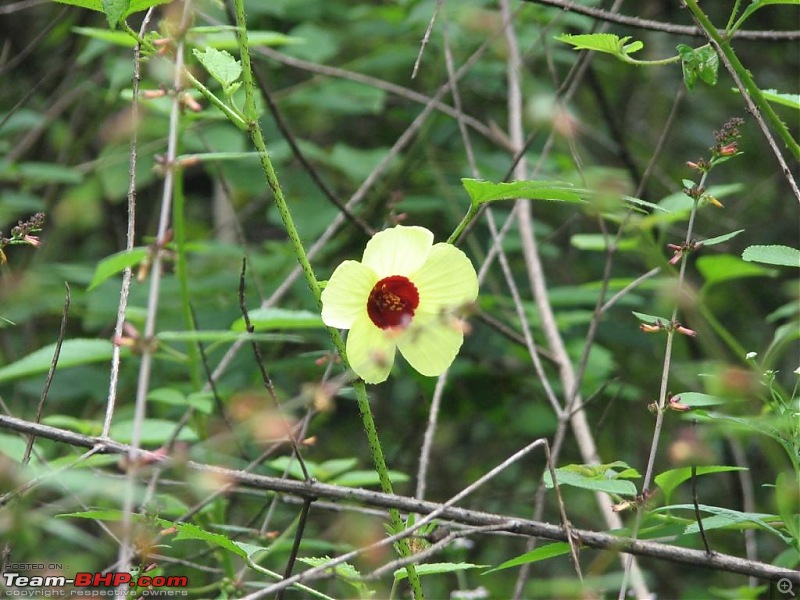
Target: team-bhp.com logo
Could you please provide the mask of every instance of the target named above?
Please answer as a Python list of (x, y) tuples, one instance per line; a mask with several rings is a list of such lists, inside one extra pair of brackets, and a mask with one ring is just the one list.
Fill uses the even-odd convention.
[[(63, 589), (69, 585), (79, 588), (119, 588), (125, 590), (128, 585), (128, 589), (145, 588), (152, 590), (156, 589), (167, 595), (175, 595), (178, 589), (188, 587), (188, 578), (184, 576), (165, 576), (159, 575), (151, 576), (143, 575), (135, 576), (126, 572), (77, 572), (74, 577), (56, 576), (24, 575), (20, 573), (7, 571), (1, 574), (6, 588), (6, 596), (41, 595), (54, 596), (83, 595), (79, 592), (89, 590), (73, 590), (68, 594)], [(40, 594), (26, 594), (20, 593), (36, 590), (40, 590)], [(62, 593), (52, 594), (62, 588)], [(122, 591), (119, 595), (124, 595), (128, 592)], [(14, 590), (21, 592), (15, 594)]]

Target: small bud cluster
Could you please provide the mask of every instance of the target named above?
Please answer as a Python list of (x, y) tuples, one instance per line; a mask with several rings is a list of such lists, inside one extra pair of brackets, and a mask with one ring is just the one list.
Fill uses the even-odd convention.
[(669, 262), (670, 264), (675, 265), (679, 262), (684, 255), (694, 251), (698, 250), (703, 246), (702, 242), (691, 241), (691, 242), (678, 245), (674, 244), (667, 244), (667, 248), (673, 251), (673, 255)]
[(17, 225), (12, 228), (10, 233), (10, 237), (6, 237), (0, 231), (0, 264), (6, 263), (6, 257), (2, 249), (6, 246), (16, 244), (23, 244), (37, 247), (41, 244), (39, 237), (31, 234), (39, 232), (43, 228), (45, 217), (44, 213), (40, 212), (35, 214), (29, 219), (25, 221), (19, 221)]
[(669, 322), (661, 321), (657, 321), (654, 323), (641, 323), (640, 328), (642, 331), (647, 333), (666, 332), (673, 331), (685, 335), (693, 337), (697, 336), (697, 332), (682, 325), (676, 321)]

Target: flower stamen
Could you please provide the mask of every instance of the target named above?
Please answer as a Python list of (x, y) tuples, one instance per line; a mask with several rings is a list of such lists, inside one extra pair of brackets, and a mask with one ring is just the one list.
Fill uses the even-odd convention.
[(415, 285), (407, 278), (403, 276), (389, 276), (377, 282), (370, 293), (367, 303), (367, 312), (372, 322), (381, 329), (396, 328), (406, 328), (410, 323), (419, 304), (419, 294)]

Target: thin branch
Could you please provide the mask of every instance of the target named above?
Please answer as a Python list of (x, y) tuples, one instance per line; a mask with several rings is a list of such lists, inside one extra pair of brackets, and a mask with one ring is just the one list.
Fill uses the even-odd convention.
[[(57, 367), (61, 349), (66, 333), (66, 327), (68, 320), (71, 297), (69, 284), (65, 282), (66, 291), (61, 323), (50, 367), (42, 391), (36, 413), (35, 420), (36, 423), (41, 422), (44, 407), (55, 373)], [(28, 464), (35, 441), (35, 436), (31, 436), (28, 441), (21, 463), (24, 465)]]
[[(293, 432), (283, 413), (281, 404), (271, 378), (268, 372), (257, 340), (253, 339), (251, 343), (253, 352), (264, 386), (271, 398), (281, 419), (287, 435), (290, 440), (294, 455), (307, 481), (311, 479)], [(239, 304), (246, 331), (252, 334), (255, 330), (250, 320), (246, 302), (246, 260), (243, 259), (240, 275), (239, 292)]]
[[(566, 533), (562, 527), (542, 522), (471, 510), (419, 500), (414, 498), (343, 486), (276, 478), (191, 461), (187, 461), (184, 466), (193, 471), (218, 475), (224, 480), (247, 487), (298, 496), (302, 498), (318, 498), (351, 502), (374, 508), (389, 508), (426, 515), (436, 513), (435, 517), (469, 526), (504, 525), (501, 530), (510, 533), (566, 541)], [(715, 553), (710, 556), (703, 551), (660, 543), (619, 537), (602, 532), (578, 529), (572, 529), (577, 540), (586, 547), (623, 552), (635, 555), (752, 576), (774, 581), (784, 578), (800, 586), (800, 573), (779, 568), (769, 564), (724, 554)], [(131, 446), (21, 419), (0, 414), (0, 428), (37, 436), (78, 447), (97, 448), (100, 453), (123, 455), (133, 453), (136, 459), (160, 459), (169, 466), (172, 461), (144, 450), (135, 451)]]
[(427, 45), (439, 12), (443, 3), (443, 0), (437, 0), (437, 2), (427, 28), (421, 42), (420, 48), (412, 70), (411, 79), (415, 79), (417, 75), (424, 51)]
[[(560, 8), (564, 10), (592, 17), (599, 20), (640, 29), (650, 30), (695, 37), (704, 37), (706, 33), (699, 27), (679, 25), (623, 15), (610, 11), (584, 5), (568, 0), (522, 0), (527, 2)], [(760, 31), (740, 30), (734, 33), (734, 38), (761, 41), (793, 41), (800, 40), (800, 31)]]
[[(128, 189), (127, 194), (127, 207), (128, 211), (126, 241), (126, 250), (130, 251), (135, 245), (136, 195), (136, 169), (138, 153), (138, 126), (139, 104), (139, 90), (141, 79), (141, 46), (137, 43), (134, 48), (133, 55), (133, 73), (131, 111), (130, 115), (131, 121)], [(106, 438), (109, 434), (115, 406), (119, 375), (121, 348), (115, 343), (112, 353), (106, 409), (101, 437)], [(122, 337), (132, 279), (132, 269), (128, 267), (124, 269), (114, 332), (114, 338), (118, 339)], [(144, 37), (154, 10), (152, 7), (146, 13), (139, 31), (139, 36)]]

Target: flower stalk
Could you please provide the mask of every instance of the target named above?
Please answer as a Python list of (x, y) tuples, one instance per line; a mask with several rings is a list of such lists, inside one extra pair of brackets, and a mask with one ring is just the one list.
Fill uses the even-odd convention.
[[(234, 0), (236, 27), (235, 31), (242, 64), (242, 78), (245, 95), (245, 102), (243, 111), (246, 129), (259, 155), (259, 159), (278, 210), (296, 257), (300, 265), (308, 285), (320, 309), (322, 308), (320, 287), (298, 232), (270, 158), (263, 135), (260, 128), (255, 100), (255, 86), (251, 65), (244, 4), (244, 0)], [(383, 492), (389, 494), (394, 493), (366, 391), (366, 385), (361, 378), (352, 382), (368, 443)], [(415, 600), (423, 600), (424, 597), (419, 577), (413, 565), (408, 565), (406, 569)], [(349, 368), (344, 342), (338, 330), (330, 326), (328, 330), (334, 345), (345, 366)], [(392, 509), (389, 514), (392, 528), (396, 533), (402, 531), (404, 526), (398, 510)], [(411, 554), (408, 543), (404, 539), (398, 543), (398, 549), (401, 556), (405, 557)]]

